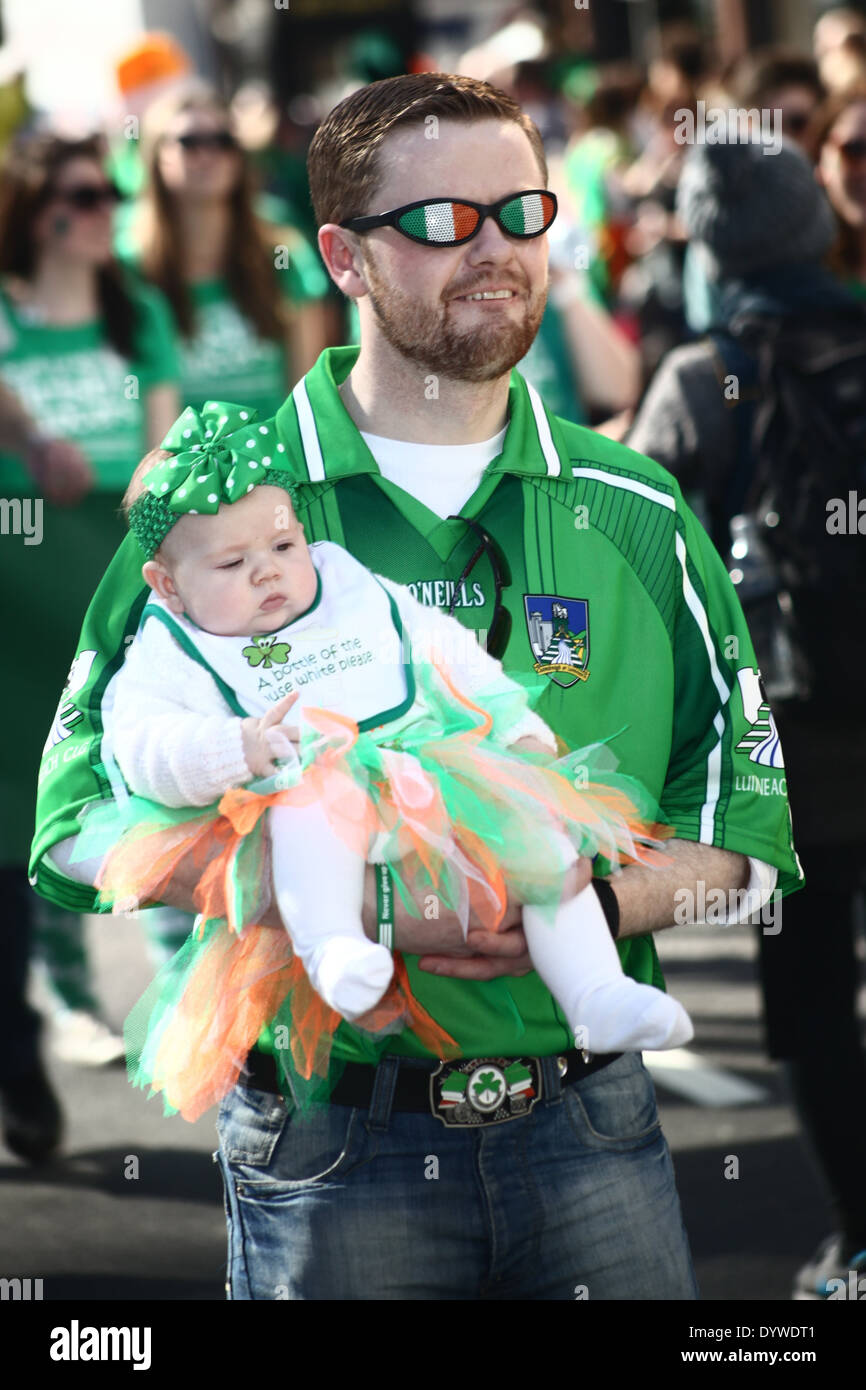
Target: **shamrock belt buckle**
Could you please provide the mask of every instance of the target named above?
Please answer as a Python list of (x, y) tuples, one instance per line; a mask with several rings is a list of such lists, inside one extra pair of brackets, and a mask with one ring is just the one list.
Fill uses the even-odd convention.
[(500, 1057), (442, 1061), (430, 1078), (430, 1112), (448, 1127), (472, 1127), (502, 1123), (522, 1117), (529, 1113), (542, 1095), (542, 1070), (538, 1058), (505, 1058)]

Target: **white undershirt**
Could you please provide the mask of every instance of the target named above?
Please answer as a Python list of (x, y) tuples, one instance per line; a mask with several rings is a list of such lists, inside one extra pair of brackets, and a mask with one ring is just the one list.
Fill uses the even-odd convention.
[(507, 426), (489, 440), (465, 445), (436, 445), (424, 443), (410, 443), (362, 432), (362, 436), (384, 477), (414, 497), (436, 514), (444, 518), (451, 514), (457, 514), (477, 489), (485, 469), (503, 450)]

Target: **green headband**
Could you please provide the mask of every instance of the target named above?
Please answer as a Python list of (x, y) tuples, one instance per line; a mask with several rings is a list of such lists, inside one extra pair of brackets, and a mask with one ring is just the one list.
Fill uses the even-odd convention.
[(176, 455), (157, 464), (144, 477), (145, 490), (129, 510), (129, 524), (147, 558), (151, 559), (181, 515), (216, 514), (221, 504), (231, 504), (250, 492), (257, 484), (268, 484), (286, 489), (294, 502), (298, 478), (289, 472), (285, 445), (278, 441), (274, 420), (256, 424), (257, 410), (229, 403), (209, 400), (200, 412), (188, 406), (170, 429), (159, 447)]

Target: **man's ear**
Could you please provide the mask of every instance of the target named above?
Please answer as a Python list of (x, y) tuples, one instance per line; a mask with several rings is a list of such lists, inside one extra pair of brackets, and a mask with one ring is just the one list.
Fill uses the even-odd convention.
[(173, 580), (169, 572), (161, 562), (156, 560), (151, 560), (146, 562), (142, 568), (142, 577), (148, 585), (166, 604), (170, 611), (181, 616), (185, 610)]
[(366, 294), (368, 289), (363, 269), (363, 259), (357, 237), (352, 232), (333, 223), (327, 223), (320, 228), (318, 234), (319, 248), (331, 278), (340, 290), (350, 298), (356, 299)]

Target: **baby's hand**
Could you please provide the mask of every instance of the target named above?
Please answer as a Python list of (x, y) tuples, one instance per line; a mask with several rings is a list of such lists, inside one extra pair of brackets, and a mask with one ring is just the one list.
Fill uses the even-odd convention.
[(243, 751), (250, 771), (255, 777), (268, 777), (277, 771), (275, 758), (290, 758), (296, 755), (295, 745), (299, 737), (299, 730), (295, 727), (282, 726), (282, 720), (298, 697), (299, 692), (295, 691), (280, 700), (260, 718), (249, 717), (242, 720)]

